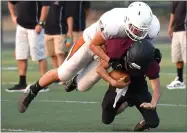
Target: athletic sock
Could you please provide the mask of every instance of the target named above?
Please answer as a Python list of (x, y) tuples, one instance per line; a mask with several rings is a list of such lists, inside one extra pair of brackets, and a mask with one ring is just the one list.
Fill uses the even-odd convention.
[(34, 94), (37, 95), (40, 90), (44, 88), (45, 87), (43, 87), (39, 85), (39, 81), (38, 80), (35, 84), (31, 85), (30, 89), (31, 89)]
[(179, 81), (182, 82), (183, 82), (183, 68), (177, 68), (177, 74), (179, 78)]
[(20, 75), (19, 80), (19, 84), (22, 85), (26, 85), (26, 76)]

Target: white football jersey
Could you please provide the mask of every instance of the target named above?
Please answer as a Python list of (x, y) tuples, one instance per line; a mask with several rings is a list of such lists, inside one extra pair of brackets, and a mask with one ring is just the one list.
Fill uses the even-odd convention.
[(126, 38), (127, 36), (125, 32), (124, 21), (125, 18), (127, 13), (128, 13), (127, 8), (115, 8), (103, 14), (97, 22), (93, 24), (89, 27), (84, 30), (83, 36), (86, 42), (92, 39), (94, 39), (93, 38), (97, 31), (101, 30), (102, 31), (102, 35), (105, 40), (106, 40), (119, 37), (122, 38)]
[[(93, 39), (94, 35), (100, 30), (102, 31), (102, 35), (105, 40), (106, 40), (114, 38), (124, 38), (128, 37), (125, 32), (125, 30), (124, 21), (127, 13), (129, 13), (127, 8), (115, 8), (111, 10), (106, 12), (101, 16), (99, 20), (84, 30), (83, 35), (85, 42), (88, 42)], [(160, 24), (156, 16), (154, 14), (153, 19), (150, 28), (150, 30), (147, 36), (147, 38), (151, 39), (151, 40), (155, 38), (158, 34), (160, 30)]]

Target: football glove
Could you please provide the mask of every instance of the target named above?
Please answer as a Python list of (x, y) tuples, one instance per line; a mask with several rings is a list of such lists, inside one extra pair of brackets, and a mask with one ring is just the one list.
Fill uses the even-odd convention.
[(110, 58), (109, 63), (110, 66), (115, 70), (121, 70), (123, 68), (123, 64), (122, 64), (120, 59), (114, 58)]

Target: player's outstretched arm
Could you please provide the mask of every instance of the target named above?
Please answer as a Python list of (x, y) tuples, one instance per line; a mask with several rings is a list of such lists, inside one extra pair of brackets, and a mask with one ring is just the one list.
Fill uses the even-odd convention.
[(90, 49), (98, 56), (103, 60), (107, 62), (109, 62), (109, 58), (103, 50), (101, 46), (105, 43), (105, 39), (102, 37), (101, 32), (102, 31), (98, 31), (95, 35), (93, 39), (91, 40), (90, 45)]
[(151, 86), (153, 90), (152, 98), (151, 103), (143, 103), (139, 106), (141, 107), (149, 109), (155, 109), (159, 101), (161, 93), (160, 88), (160, 80), (161, 79), (158, 78), (150, 80)]
[(152, 100), (151, 103), (156, 107), (159, 101), (161, 93), (160, 88), (161, 88), (160, 85), (160, 79), (158, 78), (156, 79), (150, 80), (151, 86), (153, 90)]

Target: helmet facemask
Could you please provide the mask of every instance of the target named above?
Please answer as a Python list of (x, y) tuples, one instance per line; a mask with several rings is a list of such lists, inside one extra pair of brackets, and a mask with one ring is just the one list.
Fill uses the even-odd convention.
[(146, 3), (142, 2), (133, 2), (133, 3), (129, 5), (127, 9), (128, 9), (125, 17), (124, 20), (125, 31), (129, 38), (133, 40), (134, 41), (140, 40), (145, 38), (147, 35), (149, 31), (153, 16), (152, 10), (151, 9)]
[(125, 31), (129, 38), (133, 40), (133, 41), (137, 41), (145, 38), (147, 35), (149, 31), (149, 27), (145, 26), (143, 28), (143, 26), (140, 28), (137, 27), (130, 22), (128, 18), (126, 18), (125, 21)]
[(126, 70), (133, 69), (131, 70), (136, 70), (134, 69), (141, 71), (143, 68), (144, 70), (144, 67), (137, 65), (139, 64), (133, 63), (130, 61), (130, 55), (129, 50), (127, 50), (126, 55), (124, 57), (124, 66)]

